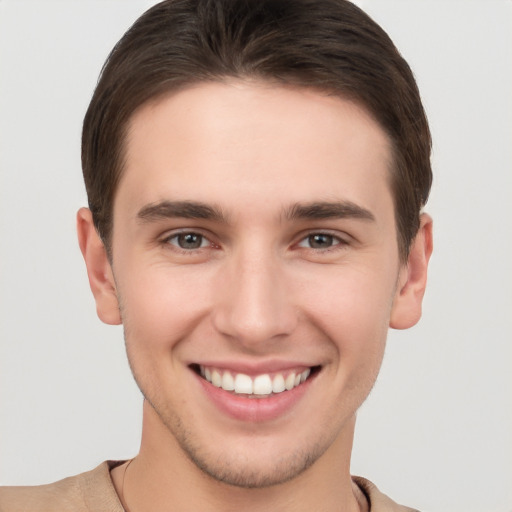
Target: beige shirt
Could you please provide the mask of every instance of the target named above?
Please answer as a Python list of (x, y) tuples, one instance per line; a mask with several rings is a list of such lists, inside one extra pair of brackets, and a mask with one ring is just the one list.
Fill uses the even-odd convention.
[[(106, 461), (93, 470), (73, 477), (66, 478), (52, 484), (37, 486), (22, 486), (0, 487), (0, 512), (124, 512), (123, 508), (113, 485), (110, 474), (110, 470), (124, 462)], [(353, 477), (353, 479), (367, 497), (371, 512), (418, 512), (397, 504), (384, 494), (379, 491), (376, 486), (367, 480), (360, 477)]]

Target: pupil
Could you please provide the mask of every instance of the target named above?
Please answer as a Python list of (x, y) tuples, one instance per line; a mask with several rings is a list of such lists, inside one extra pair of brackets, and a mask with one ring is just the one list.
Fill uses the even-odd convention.
[(329, 235), (323, 234), (317, 234), (309, 236), (309, 240), (310, 246), (313, 248), (323, 248), (331, 246), (333, 241), (333, 237)]
[(197, 234), (192, 233), (188, 233), (179, 236), (178, 241), (181, 248), (187, 249), (191, 249), (200, 248), (202, 241), (202, 236)]

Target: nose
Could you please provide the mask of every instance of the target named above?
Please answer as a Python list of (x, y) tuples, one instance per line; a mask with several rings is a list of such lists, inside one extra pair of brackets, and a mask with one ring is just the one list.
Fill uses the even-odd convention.
[(297, 311), (287, 283), (286, 273), (275, 256), (260, 253), (236, 258), (224, 270), (220, 284), (213, 314), (213, 323), (218, 332), (233, 339), (249, 351), (265, 350), (268, 345), (289, 335), (295, 330), (298, 320)]

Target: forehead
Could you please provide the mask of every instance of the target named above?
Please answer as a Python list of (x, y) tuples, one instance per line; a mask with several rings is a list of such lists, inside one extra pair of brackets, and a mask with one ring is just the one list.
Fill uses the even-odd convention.
[(126, 140), (125, 165), (118, 192), (128, 204), (137, 205), (168, 199), (228, 202), (244, 196), (246, 203), (268, 198), (269, 204), (278, 190), (281, 203), (344, 198), (356, 202), (372, 201), (371, 196), (390, 195), (389, 174), (391, 151), (387, 135), (365, 110), (353, 102), (317, 91), (252, 81), (231, 81), (224, 83), (204, 83), (195, 85), (146, 104), (132, 116)]

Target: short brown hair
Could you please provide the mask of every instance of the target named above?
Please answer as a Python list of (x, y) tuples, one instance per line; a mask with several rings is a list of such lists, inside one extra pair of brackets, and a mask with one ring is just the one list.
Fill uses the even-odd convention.
[(345, 0), (166, 0), (152, 7), (138, 19), (112, 50), (104, 66), (84, 120), (82, 139), (82, 165), (89, 203), (95, 225), (108, 251), (111, 241), (113, 201), (123, 166), (124, 144), (128, 123), (135, 110), (149, 100), (194, 83), (223, 80), (230, 77), (260, 79), (278, 83), (318, 89), (355, 101), (366, 109), (387, 133), (393, 149), (393, 168), (391, 186), (394, 200), (400, 256), (404, 259), (419, 227), (419, 214), (428, 197), (432, 180), (430, 161), (431, 139), (428, 124), (412, 72), (384, 30), (355, 5)]

